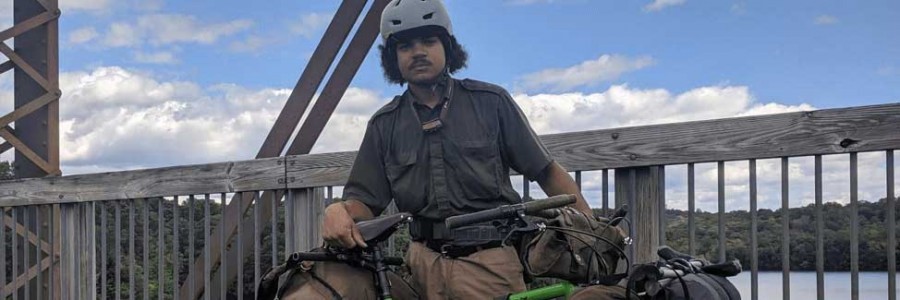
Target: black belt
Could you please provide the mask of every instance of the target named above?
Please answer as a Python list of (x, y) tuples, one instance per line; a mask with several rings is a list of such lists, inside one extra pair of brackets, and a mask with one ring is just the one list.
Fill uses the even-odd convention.
[(436, 240), (453, 241), (458, 245), (466, 245), (483, 244), (489, 242), (500, 241), (505, 237), (495, 226), (489, 225), (477, 225), (462, 227), (451, 230), (447, 230), (443, 222), (434, 222), (427, 220), (415, 220), (410, 225), (410, 235), (414, 241), (432, 241)]
[(478, 245), (462, 246), (457, 246), (445, 241), (433, 240), (431, 241), (424, 241), (423, 244), (427, 247), (434, 251), (451, 258), (466, 257), (476, 252), (483, 250), (499, 247), (503, 246), (502, 241), (493, 241)]

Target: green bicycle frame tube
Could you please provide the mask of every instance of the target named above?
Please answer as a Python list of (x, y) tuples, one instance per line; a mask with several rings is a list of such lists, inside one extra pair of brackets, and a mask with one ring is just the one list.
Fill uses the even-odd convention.
[(536, 289), (510, 295), (507, 299), (512, 300), (543, 300), (566, 296), (565, 297), (570, 295), (574, 292), (575, 286), (567, 281), (560, 283)]

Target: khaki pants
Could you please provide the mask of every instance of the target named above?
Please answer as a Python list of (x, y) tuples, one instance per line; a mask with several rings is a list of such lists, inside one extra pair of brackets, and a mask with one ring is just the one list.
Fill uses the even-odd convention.
[(526, 287), (523, 277), (523, 268), (513, 247), (499, 247), (482, 250), (465, 257), (452, 258), (446, 257), (418, 242), (413, 242), (409, 247), (406, 260), (411, 272), (410, 284), (423, 299), (490, 299), (512, 293), (524, 291)]

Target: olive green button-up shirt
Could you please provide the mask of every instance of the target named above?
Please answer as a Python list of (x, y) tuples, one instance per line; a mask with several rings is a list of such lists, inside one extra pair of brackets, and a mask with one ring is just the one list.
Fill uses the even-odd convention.
[(509, 174), (512, 169), (535, 181), (552, 161), (546, 148), (542, 145), (520, 109), (504, 89), (495, 85), (468, 79), (458, 80), (450, 78), (441, 101), (448, 101), (441, 128), (431, 132), (422, 131), (423, 116), (436, 116), (439, 111), (415, 104), (414, 98), (408, 90), (402, 95), (396, 97), (373, 115), (367, 126), (365, 135), (344, 190), (344, 199), (355, 199), (364, 203), (378, 216), (393, 199), (400, 211), (410, 212), (419, 217), (432, 220), (442, 220), (449, 216), (478, 211), (502, 205), (521, 202), (521, 198), (510, 183)]

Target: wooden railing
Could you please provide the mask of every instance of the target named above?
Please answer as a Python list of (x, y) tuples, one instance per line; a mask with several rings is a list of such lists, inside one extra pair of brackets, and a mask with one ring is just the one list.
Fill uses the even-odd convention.
[[(240, 297), (250, 294), (262, 271), (288, 253), (320, 244), (319, 229), (322, 208), (333, 198), (332, 187), (344, 185), (355, 155), (352, 151), (131, 171), (0, 182), (0, 223), (4, 224), (0, 240), (12, 235), (12, 244), (2, 247), (0, 269), (3, 286), (1, 299), (15, 291), (25, 298), (27, 284), (53, 297), (85, 299), (132, 296), (139, 298), (222, 299), (230, 287)], [(900, 148), (900, 104), (883, 105), (565, 133), (540, 136), (554, 158), (581, 180), (583, 171), (602, 171), (602, 206), (609, 207), (609, 171), (614, 171), (615, 204), (631, 204), (634, 244), (631, 255), (638, 261), (654, 260), (654, 249), (665, 242), (665, 165), (688, 164), (688, 190), (693, 191), (693, 167), (695, 163), (718, 162), (719, 194), (718, 259), (726, 258), (724, 221), (724, 161), (748, 161), (752, 224), (751, 229), (753, 300), (757, 298), (756, 174), (755, 161), (766, 158), (781, 158), (784, 167), (791, 157), (816, 156), (816, 183), (821, 183), (821, 155), (849, 154), (854, 164), (858, 152), (885, 151), (888, 182), (893, 182), (893, 151)], [(887, 185), (888, 266), (896, 266), (895, 256), (893, 183)], [(824, 298), (820, 233), (817, 265), (819, 298)], [(783, 243), (789, 244), (787, 220), (787, 190), (783, 190)], [(858, 295), (858, 256), (851, 258), (853, 295)], [(822, 232), (821, 185), (816, 186), (818, 232)], [(896, 297), (895, 268), (889, 268), (889, 297)], [(39, 220), (35, 211), (53, 211), (51, 220)], [(240, 201), (239, 209), (225, 209), (226, 201)], [(859, 229), (854, 226), (852, 247), (858, 247)], [(693, 252), (693, 210), (688, 223)], [(789, 296), (789, 276), (783, 279), (784, 296)], [(783, 247), (783, 260), (790, 260), (788, 247)], [(693, 208), (695, 197), (690, 193), (688, 206)], [(252, 276), (243, 276), (245, 268), (254, 271)], [(523, 185), (526, 194), (530, 190), (527, 180)], [(791, 271), (786, 261), (784, 274)], [(12, 274), (4, 272), (12, 265)]]

